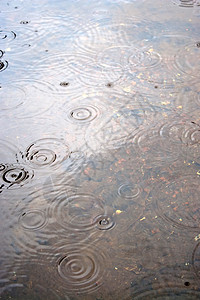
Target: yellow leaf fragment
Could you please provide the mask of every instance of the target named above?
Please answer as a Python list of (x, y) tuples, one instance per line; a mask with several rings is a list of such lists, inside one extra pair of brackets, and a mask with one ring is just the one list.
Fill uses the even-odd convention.
[(124, 87), (123, 90), (126, 92), (131, 92), (131, 87), (129, 85), (128, 87)]
[(200, 240), (200, 234), (199, 234), (193, 239), (196, 241)]
[(115, 213), (118, 215), (122, 213), (124, 211), (118, 210), (117, 209)]
[(164, 102), (161, 102), (162, 105), (167, 105), (171, 103), (168, 101)]

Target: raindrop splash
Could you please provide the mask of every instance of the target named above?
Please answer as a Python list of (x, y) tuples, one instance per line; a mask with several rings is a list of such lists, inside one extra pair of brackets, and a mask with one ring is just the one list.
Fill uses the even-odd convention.
[(45, 138), (36, 141), (31, 144), (22, 155), (22, 159), (26, 162), (28, 162), (33, 168), (54, 167), (59, 166), (60, 162), (61, 163), (68, 158), (70, 154), (68, 146), (62, 141), (58, 139), (54, 138)]

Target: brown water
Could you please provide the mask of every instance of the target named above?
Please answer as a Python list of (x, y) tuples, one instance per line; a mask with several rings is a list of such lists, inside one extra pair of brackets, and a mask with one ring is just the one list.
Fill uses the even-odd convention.
[(104, 0), (100, 1), (78, 0), (0, 0), (0, 208), (0, 300), (93, 300), (200, 299), (200, 114), (200, 0)]

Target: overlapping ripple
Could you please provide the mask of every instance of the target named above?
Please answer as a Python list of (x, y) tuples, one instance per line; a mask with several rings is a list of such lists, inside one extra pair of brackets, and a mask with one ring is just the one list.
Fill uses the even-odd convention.
[(153, 192), (153, 201), (155, 201), (156, 206), (159, 216), (163, 218), (163, 220), (180, 229), (193, 230), (199, 230), (199, 207), (198, 203), (199, 185), (199, 179), (200, 179), (198, 175), (185, 175), (175, 179), (170, 182), (165, 182), (159, 186), (159, 200), (158, 197), (158, 187)]
[(52, 213), (56, 218), (58, 223), (69, 231), (77, 232), (85, 231), (89, 231), (94, 229), (97, 222), (95, 218), (104, 213), (105, 209), (103, 204), (101, 200), (92, 195), (80, 194), (73, 195), (69, 196), (64, 193), (55, 198), (52, 204)]
[(60, 279), (57, 279), (61, 286), (61, 289), (65, 290), (69, 294), (76, 292), (77, 294), (90, 293), (100, 288), (106, 276), (105, 271), (105, 266), (108, 261), (106, 256), (102, 250), (96, 249), (95, 245), (90, 245), (90, 247), (74, 245), (68, 246), (62, 246), (57, 249), (57, 268)]
[(200, 125), (197, 123), (193, 121), (187, 120), (183, 120), (178, 122), (176, 121), (161, 126), (159, 133), (162, 137), (167, 138), (173, 142), (171, 143), (179, 144), (181, 148), (181, 150), (184, 154), (185, 155), (185, 159), (189, 160), (193, 160), (199, 163), (200, 159), (199, 153), (200, 133)]
[[(182, 55), (179, 50), (184, 49), (192, 40), (189, 36), (179, 35), (174, 35), (169, 33), (162, 35), (153, 37), (151, 43), (146, 43), (147, 51), (150, 58), (152, 55), (152, 62), (154, 61), (153, 57), (155, 52), (159, 59), (158, 64), (154, 63), (152, 64), (153, 68), (145, 68), (145, 70), (141, 69), (137, 76), (151, 83), (158, 84), (163, 87), (172, 87), (178, 84), (182, 84), (186, 81), (192, 80), (185, 75), (185, 73), (188, 72), (188, 66), (186, 69), (184, 61), (182, 64), (182, 68), (179, 67), (177, 68), (178, 63), (176, 62), (182, 61)], [(133, 73), (135, 70), (133, 67)]]
[(188, 129), (191, 129), (193, 127), (191, 123), (186, 121), (183, 116), (180, 122), (180, 117), (177, 115), (173, 115), (169, 118), (166, 118), (167, 121), (165, 123), (157, 122), (157, 124), (149, 130), (142, 130), (135, 136), (134, 141), (138, 154), (142, 156), (145, 162), (150, 166), (158, 166), (167, 165), (178, 160), (182, 156), (187, 152), (188, 147), (189, 138), (185, 136)]
[(111, 24), (110, 20), (106, 20), (106, 19), (99, 24), (93, 24), (78, 31), (75, 37), (75, 47), (79, 52), (88, 53), (95, 55), (107, 48), (114, 46), (132, 46), (133, 43), (141, 42), (141, 40), (144, 40), (153, 36), (153, 32), (151, 30), (152, 24), (145, 20), (141, 21), (135, 18), (131, 19), (121, 20), (121, 22)]
[(30, 210), (26, 211), (26, 210), (20, 215), (19, 220), (20, 223), (22, 227), (26, 230), (36, 230), (40, 229), (46, 225), (47, 221), (47, 219), (44, 211), (36, 209), (32, 209), (34, 210)]
[[(25, 96), (26, 98), (26, 94), (24, 90), (13, 83), (14, 84), (8, 84), (1, 86), (0, 91), (1, 102), (0, 105), (1, 110), (1, 114), (5, 114), (7, 110), (11, 110), (15, 109), (21, 105), (26, 101)], [(14, 101), (12, 100), (15, 99)]]
[(34, 116), (42, 114), (48, 110), (52, 107), (56, 98), (55, 92), (55, 88), (47, 82), (32, 80), (22, 79), (18, 81), (14, 80), (13, 79), (12, 83), (6, 81), (1, 84), (0, 93), (2, 100), (0, 104), (1, 112), (0, 114), (7, 115), (13, 115), (17, 118), (21, 119), (26, 118), (30, 118)]
[(123, 68), (119, 64), (114, 66), (108, 66), (97, 63), (99, 62), (95, 58), (88, 55), (78, 54), (66, 54), (61, 53), (45, 57), (36, 68), (34, 66), (34, 72), (38, 72), (38, 71), (42, 70), (43, 72), (48, 71), (48, 76), (52, 76), (62, 74), (65, 81), (66, 79), (69, 84), (73, 74), (80, 84), (81, 83), (87, 86), (105, 86), (106, 84), (111, 82), (113, 84), (117, 82), (123, 78)]
[(26, 150), (21, 154), (24, 161), (29, 163), (30, 166), (34, 168), (49, 167), (53, 167), (60, 164), (61, 163), (69, 157), (70, 153), (68, 146), (61, 140), (54, 138), (45, 138), (33, 142), (30, 146), (28, 146)]
[(96, 126), (92, 128), (92, 132), (89, 127), (86, 133), (85, 138), (88, 146), (92, 149), (97, 150), (101, 148), (118, 148), (128, 143), (132, 142), (132, 140), (138, 133), (144, 124), (148, 124), (151, 128), (152, 124), (152, 121), (157, 122), (161, 117), (163, 112), (164, 114), (167, 108), (150, 104), (148, 97), (144, 97), (138, 93), (134, 93), (132, 97), (128, 96), (122, 96), (122, 104), (124, 100), (124, 104), (120, 108), (114, 107), (111, 115), (100, 121)]
[(16, 154), (19, 150), (16, 144), (14, 146), (14, 142), (15, 141), (11, 142), (7, 140), (0, 139), (0, 158), (1, 166), (0, 170), (2, 171), (6, 169), (7, 164), (12, 164), (17, 162)]
[(196, 290), (187, 290), (183, 288), (160, 288), (157, 289), (151, 290), (144, 292), (139, 295), (134, 296), (134, 299), (139, 300), (158, 299), (162, 300), (163, 299), (173, 299), (182, 300), (180, 299), (192, 300), (199, 299), (199, 292)]
[(177, 66), (180, 70), (181, 71), (187, 74), (188, 76), (195, 77), (199, 78), (200, 70), (199, 64), (195, 63), (200, 60), (200, 42), (198, 41), (196, 41), (191, 44), (187, 45), (182, 49), (179, 52), (176, 58), (176, 64)]
[(6, 189), (14, 189), (22, 187), (23, 185), (28, 183), (33, 177), (34, 176), (34, 172), (30, 169), (25, 166), (23, 166), (19, 164), (14, 164), (12, 165), (4, 165), (5, 167), (1, 173), (0, 171), (0, 178), (1, 188)]
[(161, 59), (160, 55), (157, 53), (152, 50), (154, 49), (142, 48), (138, 48), (131, 46), (115, 46), (104, 49), (102, 52), (98, 53), (97, 59), (102, 65), (113, 66), (122, 65), (127, 71), (130, 67), (130, 70), (135, 72), (136, 70), (140, 69), (151, 68), (156, 66), (160, 63)]

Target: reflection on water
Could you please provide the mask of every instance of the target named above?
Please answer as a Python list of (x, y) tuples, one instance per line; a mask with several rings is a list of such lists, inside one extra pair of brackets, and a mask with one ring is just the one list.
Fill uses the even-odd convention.
[(199, 28), (200, 2), (196, 0), (154, 0), (104, 0), (95, 2), (84, 0), (33, 1), (27, 0), (0, 0), (0, 124), (1, 128), (0, 145), (0, 252), (0, 299), (29, 300), (73, 300), (200, 299), (200, 236), (199, 232), (200, 130), (200, 79), (200, 47)]

